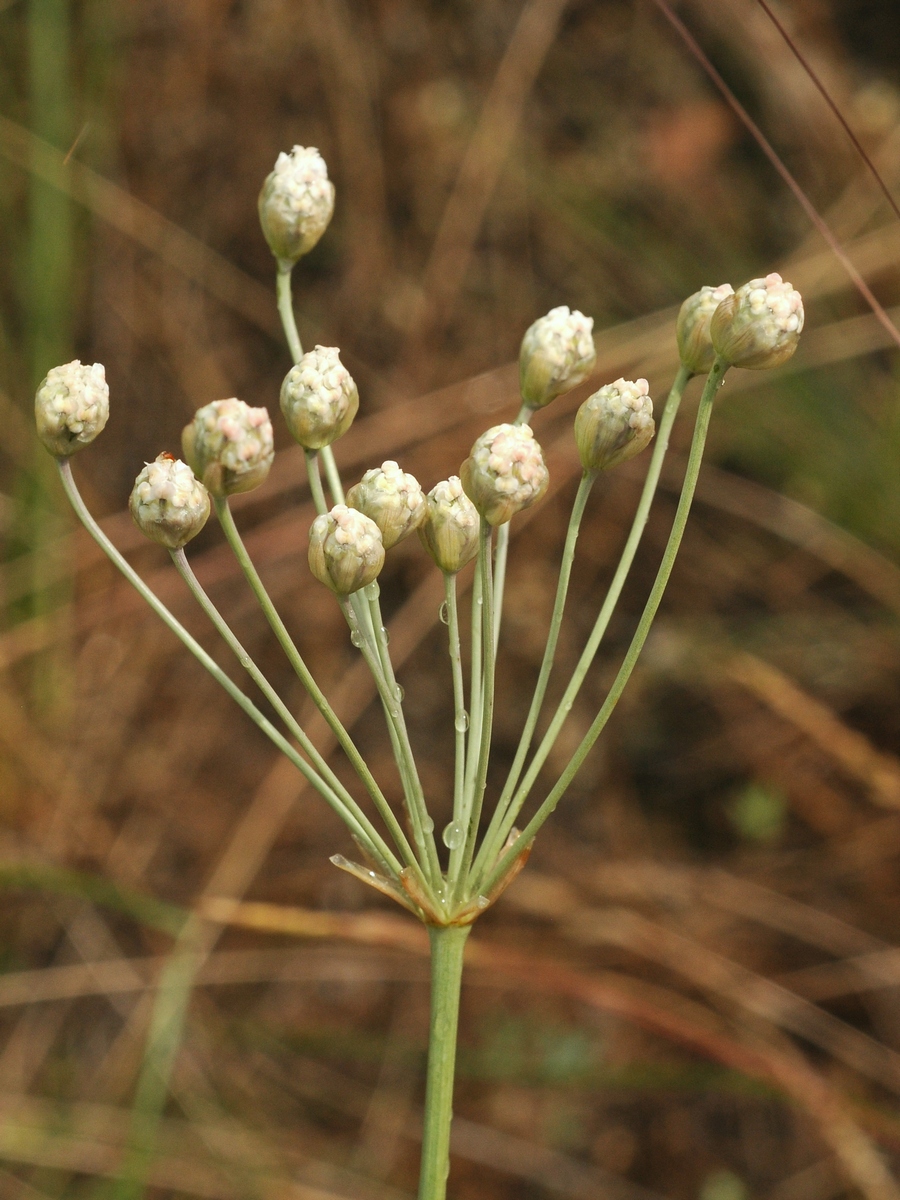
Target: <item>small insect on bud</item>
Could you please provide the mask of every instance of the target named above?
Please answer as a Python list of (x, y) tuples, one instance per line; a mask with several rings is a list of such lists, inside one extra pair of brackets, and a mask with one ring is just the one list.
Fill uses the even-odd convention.
[(523, 401), (532, 408), (544, 407), (560, 395), (574, 388), (588, 377), (596, 362), (596, 353), (592, 335), (593, 319), (585, 316), (580, 311), (570, 311), (566, 305), (555, 308), (532, 324), (523, 338), (520, 353), (520, 384)]
[(695, 374), (707, 374), (713, 365), (715, 354), (710, 335), (710, 322), (713, 314), (721, 302), (733, 293), (732, 285), (726, 283), (715, 287), (706, 285), (683, 302), (676, 321), (676, 335), (680, 358), (683, 366)]
[(477, 439), (461, 469), (462, 486), (478, 511), (492, 527), (509, 522), (513, 515), (538, 501), (547, 489), (550, 478), (539, 446), (530, 427), (526, 425), (501, 424), (491, 428)]
[(777, 366), (788, 360), (795, 352), (804, 323), (804, 313), (801, 295), (777, 273), (772, 273), (763, 278), (751, 280), (721, 302), (712, 317), (710, 327), (711, 337), (716, 353), (730, 365), (752, 369), (763, 369)]
[(210, 500), (206, 489), (196, 478), (188, 465), (167, 453), (161, 453), (154, 462), (146, 464), (137, 477), (130, 498), (129, 507), (136, 524), (148, 538), (173, 550), (180, 549), (202, 530), (210, 514)]
[(347, 504), (370, 518), (380, 529), (385, 550), (390, 549), (420, 526), (426, 515), (426, 500), (418, 481), (410, 474), (403, 472), (395, 461), (387, 460), (381, 467), (367, 471), (360, 482), (347, 492)]
[(330, 512), (317, 517), (310, 530), (308, 560), (313, 575), (339, 596), (349, 595), (373, 582), (381, 571), (385, 558), (381, 532), (375, 522), (363, 514), (345, 505), (336, 505)]
[(35, 401), (35, 413), (38, 436), (50, 453), (59, 458), (70, 456), (94, 440), (105, 427), (109, 414), (109, 392), (103, 364), (83, 365), (78, 359), (67, 364), (52, 368), (37, 390)]
[(451, 476), (449, 480), (438, 483), (427, 495), (425, 520), (418, 528), (420, 540), (440, 570), (447, 574), (455, 574), (474, 558), (478, 551), (479, 517), (475, 506), (465, 494), (459, 477)]
[(313, 350), (305, 354), (286, 376), (281, 387), (280, 404), (291, 434), (300, 445), (309, 450), (320, 450), (347, 432), (358, 410), (359, 400), (356, 384), (340, 360), (339, 349), (317, 346)]
[(608, 469), (636, 455), (648, 445), (655, 433), (655, 425), (652, 415), (653, 409), (647, 381), (642, 378), (632, 382), (621, 378), (611, 384), (605, 385), (586, 400), (579, 409), (575, 419), (575, 437), (581, 462), (585, 470), (595, 472)]
[(263, 482), (269, 472), (274, 456), (273, 432), (267, 411), (264, 407), (254, 408), (235, 398), (211, 402), (197, 411), (192, 422), (183, 429), (182, 444), (185, 457), (195, 474), (213, 496), (222, 497), (251, 490)]
[(261, 226), (272, 253), (279, 261), (292, 266), (315, 246), (327, 228), (333, 214), (335, 195), (333, 184), (329, 181), (325, 162), (317, 149), (294, 146), (289, 154), (280, 152), (273, 171), (267, 176), (260, 193), (258, 204)]

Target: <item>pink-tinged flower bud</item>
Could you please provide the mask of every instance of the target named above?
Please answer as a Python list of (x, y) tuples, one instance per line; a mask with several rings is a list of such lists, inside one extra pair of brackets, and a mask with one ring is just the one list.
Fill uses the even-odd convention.
[(479, 512), (491, 526), (507, 523), (514, 514), (530, 506), (542, 497), (549, 483), (549, 475), (543, 460), (542, 451), (528, 425), (501, 424), (491, 428), (477, 439), (468, 458), (461, 467), (461, 479), (463, 488)]
[(273, 432), (267, 411), (264, 407), (254, 408), (234, 397), (208, 404), (197, 411), (192, 423), (183, 429), (182, 442), (185, 457), (195, 474), (213, 496), (222, 497), (251, 490), (263, 482), (271, 467), (274, 456)]
[(574, 388), (588, 377), (596, 362), (596, 353), (592, 334), (593, 320), (576, 310), (571, 312), (566, 305), (555, 308), (532, 324), (523, 338), (520, 354), (520, 387), (523, 401), (533, 409), (545, 406), (558, 396)]
[(455, 574), (474, 558), (478, 551), (479, 517), (475, 506), (465, 494), (459, 477), (451, 476), (449, 480), (438, 483), (426, 496), (426, 518), (418, 529), (420, 540), (440, 570), (447, 574)]
[(334, 187), (328, 178), (326, 164), (317, 149), (294, 146), (290, 153), (280, 153), (273, 170), (265, 180), (258, 201), (260, 221), (264, 235), (274, 256), (281, 262), (292, 265), (315, 246), (325, 231), (333, 214), (335, 194)]
[(775, 272), (762, 279), (751, 280), (721, 302), (712, 317), (710, 327), (711, 337), (716, 353), (730, 365), (752, 369), (763, 369), (777, 366), (788, 360), (795, 352), (804, 323), (804, 313), (801, 294)]
[(317, 517), (310, 530), (308, 561), (313, 575), (340, 596), (349, 595), (373, 582), (381, 571), (385, 556), (381, 533), (374, 521), (363, 514), (345, 505), (336, 505), (330, 512)]
[(648, 445), (655, 433), (655, 425), (652, 414), (653, 410), (647, 380), (641, 378), (633, 382), (620, 379), (603, 387), (586, 400), (579, 409), (575, 419), (575, 437), (580, 459), (585, 470), (594, 472), (608, 469), (636, 455)]
[(386, 551), (410, 534), (424, 521), (426, 513), (426, 501), (420, 485), (412, 475), (402, 471), (396, 462), (388, 459), (381, 467), (367, 471), (360, 482), (349, 489), (347, 496), (348, 505), (369, 517), (380, 529)]
[(94, 440), (106, 425), (109, 414), (109, 392), (103, 364), (82, 365), (78, 359), (67, 364), (52, 368), (37, 390), (35, 401), (35, 413), (38, 436), (50, 453), (59, 458), (70, 456)]
[(320, 450), (347, 432), (358, 410), (359, 400), (356, 384), (340, 360), (339, 349), (317, 346), (313, 350), (305, 354), (284, 379), (280, 395), (281, 408), (291, 434), (300, 445), (309, 450)]
[(209, 495), (187, 464), (166, 453), (161, 453), (154, 462), (146, 464), (137, 477), (129, 502), (130, 511), (137, 525), (148, 538), (173, 550), (180, 549), (201, 531), (209, 517), (210, 509)]
[(726, 283), (715, 287), (706, 285), (685, 300), (679, 312), (676, 323), (676, 335), (680, 358), (683, 365), (694, 374), (707, 374), (713, 365), (715, 354), (710, 335), (710, 323), (713, 314), (721, 302), (733, 293), (732, 285)]

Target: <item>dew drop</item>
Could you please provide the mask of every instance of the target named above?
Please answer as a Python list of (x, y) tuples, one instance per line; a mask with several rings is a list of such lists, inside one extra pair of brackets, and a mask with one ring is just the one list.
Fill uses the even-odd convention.
[(357, 648), (361, 647), (363, 643), (362, 637), (358, 630), (354, 629), (351, 633), (350, 639), (353, 646)]
[(457, 849), (462, 843), (464, 830), (461, 824), (455, 821), (448, 824), (444, 829), (442, 833), (442, 839), (446, 847), (451, 850)]
[(373, 601), (379, 598), (380, 594), (380, 584), (376, 581), (374, 581), (365, 587), (364, 592), (367, 599)]
[(476, 907), (480, 910), (484, 910), (489, 906), (490, 902), (489, 898), (483, 895), (479, 895), (476, 901)]
[(427, 835), (432, 833), (434, 829), (434, 821), (430, 816), (426, 816), (423, 820), (422, 825), (424, 833)]
[(438, 612), (440, 622), (445, 625), (449, 625), (449, 610), (446, 601), (441, 604)]
[(344, 868), (350, 865), (345, 856), (338, 854), (336, 854), (330, 857), (330, 862), (337, 867)]
[(468, 713), (463, 709), (456, 717), (454, 723), (455, 729), (460, 733), (465, 733), (469, 727), (469, 718)]
[(390, 632), (385, 626), (381, 626), (381, 634), (383, 642), (386, 646), (390, 641)]
[(393, 692), (396, 699), (401, 702), (403, 701), (405, 695), (405, 691), (401, 684), (395, 684), (394, 687)]

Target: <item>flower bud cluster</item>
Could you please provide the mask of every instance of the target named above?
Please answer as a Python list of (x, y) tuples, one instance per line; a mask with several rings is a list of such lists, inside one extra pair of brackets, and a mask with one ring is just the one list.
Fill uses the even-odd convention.
[(477, 510), (465, 493), (459, 476), (451, 476), (448, 480), (440, 482), (426, 495), (426, 516), (418, 531), (421, 542), (440, 570), (447, 574), (455, 574), (474, 558), (478, 550), (479, 519)]
[(339, 504), (328, 513), (317, 517), (310, 530), (308, 558), (310, 569), (315, 577), (340, 596), (349, 595), (373, 582), (377, 577), (384, 563), (384, 548), (380, 529), (370, 518), (348, 506)]
[(38, 436), (50, 453), (59, 458), (68, 457), (94, 440), (106, 425), (109, 415), (109, 392), (103, 365), (96, 363), (90, 366), (75, 360), (67, 364), (52, 368), (37, 390), (35, 401), (35, 412)]
[(676, 322), (676, 335), (681, 363), (694, 374), (707, 374), (713, 365), (715, 354), (710, 335), (710, 324), (712, 316), (722, 301), (733, 294), (732, 286), (727, 283), (714, 287), (706, 285), (687, 299), (681, 307)]
[(642, 378), (632, 382), (621, 378), (595, 392), (580, 408), (575, 419), (575, 437), (582, 465), (587, 472), (606, 470), (636, 455), (648, 445), (655, 433), (652, 404), (647, 380)]
[(545, 406), (558, 396), (574, 388), (588, 377), (596, 362), (596, 353), (592, 335), (593, 319), (585, 316), (580, 311), (570, 311), (566, 305), (555, 308), (532, 324), (523, 338), (520, 354), (520, 384), (523, 401), (532, 409)]
[(801, 295), (777, 273), (772, 273), (763, 278), (751, 280), (721, 302), (711, 319), (710, 334), (716, 353), (730, 365), (752, 369), (764, 369), (780, 365), (792, 356), (796, 349), (805, 319)]
[(173, 550), (179, 549), (199, 533), (207, 521), (210, 511), (209, 495), (204, 487), (196, 478), (188, 465), (164, 452), (154, 462), (146, 464), (137, 477), (129, 502), (130, 511), (137, 525), (148, 538)]
[(329, 181), (325, 162), (317, 149), (294, 146), (290, 153), (280, 153), (273, 170), (267, 177), (261, 190), (258, 203), (261, 226), (273, 255), (282, 262), (291, 266), (316, 245), (330, 222), (333, 213), (335, 194), (333, 184)]
[(305, 354), (284, 379), (280, 395), (281, 408), (291, 434), (300, 445), (309, 450), (319, 450), (333, 442), (348, 430), (358, 410), (359, 400), (356, 384), (340, 360), (338, 349), (316, 345), (315, 349)]
[(489, 429), (477, 439), (461, 469), (462, 486), (478, 511), (491, 526), (505, 524), (516, 513), (530, 506), (542, 497), (548, 486), (549, 477), (541, 449), (528, 425), (500, 424)]
[(273, 430), (265, 407), (254, 408), (235, 398), (211, 402), (198, 410), (192, 423), (185, 427), (181, 438), (185, 457), (196, 475), (213, 496), (221, 497), (251, 490), (263, 482), (269, 472), (274, 456)]
[(426, 501), (421, 487), (415, 477), (403, 471), (395, 461), (387, 460), (380, 467), (366, 471), (362, 480), (348, 491), (347, 498), (348, 505), (364, 514), (375, 522), (381, 532), (385, 550), (390, 549), (420, 526), (426, 515)]

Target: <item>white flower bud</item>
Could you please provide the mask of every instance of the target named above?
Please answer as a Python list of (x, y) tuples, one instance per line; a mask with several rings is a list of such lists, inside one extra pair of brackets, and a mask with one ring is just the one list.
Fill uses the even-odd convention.
[(520, 385), (523, 401), (533, 409), (545, 406), (558, 396), (574, 388), (588, 377), (596, 362), (596, 353), (592, 334), (593, 320), (576, 310), (571, 312), (566, 305), (555, 308), (532, 324), (523, 338), (520, 354)]
[(310, 529), (308, 559), (310, 569), (315, 577), (340, 596), (349, 595), (373, 582), (377, 577), (384, 563), (384, 549), (380, 530), (370, 518), (345, 505), (338, 504), (328, 513), (317, 517)]
[(35, 401), (35, 413), (38, 436), (50, 453), (59, 458), (68, 457), (94, 440), (106, 425), (109, 414), (109, 392), (103, 365), (96, 363), (89, 366), (75, 360), (67, 364), (52, 368), (37, 390)]
[(367, 471), (359, 483), (350, 488), (347, 494), (347, 504), (372, 519), (381, 531), (385, 550), (390, 549), (420, 526), (426, 515), (426, 500), (419, 483), (412, 475), (402, 471), (396, 462), (388, 459), (381, 467)]
[(333, 185), (328, 178), (326, 164), (317, 149), (294, 146), (290, 154), (280, 152), (273, 171), (267, 177), (260, 193), (258, 204), (262, 229), (273, 255), (282, 262), (292, 265), (316, 245), (330, 222), (333, 213), (335, 194)]
[(315, 349), (305, 354), (286, 376), (282, 385), (280, 399), (281, 408), (292, 436), (300, 445), (309, 450), (318, 450), (330, 444), (347, 432), (358, 410), (359, 400), (357, 387), (349, 373), (340, 361), (339, 350), (316, 345)]
[(449, 480), (438, 483), (426, 496), (426, 518), (417, 530), (423, 545), (441, 571), (447, 574), (455, 574), (474, 558), (478, 551), (479, 517), (475, 506), (465, 494), (459, 477), (451, 476)]
[(772, 273), (764, 278), (751, 280), (721, 302), (711, 319), (710, 332), (715, 352), (730, 365), (752, 369), (763, 369), (777, 366), (788, 360), (795, 352), (804, 323), (804, 313), (801, 295), (777, 273)]
[(222, 497), (251, 490), (259, 485), (267, 476), (274, 457), (273, 430), (265, 407), (254, 408), (235, 398), (211, 402), (197, 411), (192, 422), (183, 429), (182, 440), (184, 455), (195, 474), (213, 496)]
[(199, 533), (207, 521), (210, 511), (209, 495), (204, 487), (196, 478), (188, 465), (167, 453), (161, 453), (154, 462), (146, 464), (136, 479), (129, 503), (130, 510), (136, 524), (146, 536), (172, 550), (180, 549)]
[(652, 414), (653, 410), (647, 380), (642, 378), (633, 382), (620, 379), (603, 387), (586, 400), (579, 409), (575, 419), (575, 438), (582, 465), (586, 471), (606, 470), (636, 455), (648, 445), (655, 433), (655, 425)]
[(540, 447), (528, 425), (501, 424), (491, 428), (477, 439), (468, 458), (461, 467), (461, 479), (464, 490), (486, 521), (493, 526), (507, 523), (514, 514), (530, 506), (542, 497), (548, 486), (549, 478)]
[(679, 312), (676, 323), (676, 335), (681, 363), (694, 374), (707, 374), (713, 365), (715, 354), (710, 335), (710, 322), (713, 314), (723, 299), (733, 294), (733, 287), (728, 283), (713, 287), (706, 285), (685, 300)]

